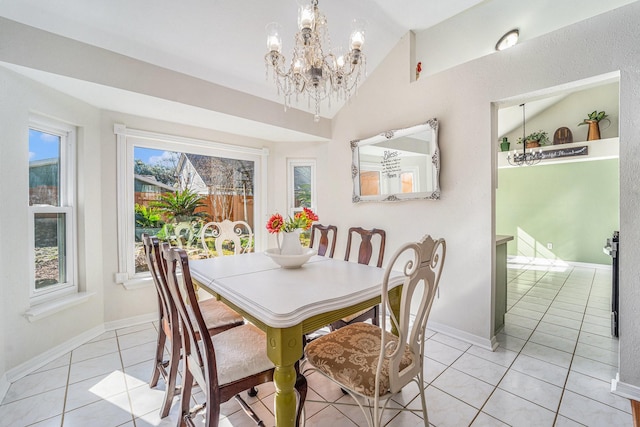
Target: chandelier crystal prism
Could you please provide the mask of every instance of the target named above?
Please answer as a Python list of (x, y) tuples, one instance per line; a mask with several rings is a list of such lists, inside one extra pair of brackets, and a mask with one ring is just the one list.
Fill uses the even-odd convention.
[(362, 49), (365, 39), (365, 20), (353, 19), (348, 50), (344, 53), (338, 48), (332, 50), (327, 27), (327, 20), (318, 7), (318, 0), (313, 0), (308, 4), (301, 4), (298, 8), (298, 30), (295, 36), (295, 43), (291, 59), (286, 67), (287, 61), (282, 53), (282, 27), (276, 22), (266, 25), (268, 52), (265, 57), (268, 78), (271, 72), (279, 94), (283, 94), (285, 111), (291, 106), (292, 96), (298, 103), (300, 95), (307, 96), (310, 108), (315, 107), (314, 121), (320, 121), (320, 104), (326, 99), (340, 101), (349, 99), (357, 87), (363, 75), (366, 75), (366, 59)]
[(534, 165), (538, 163), (542, 160), (542, 150), (535, 151), (531, 148), (527, 153), (526, 149), (525, 112), (525, 103), (521, 104), (523, 117), (523, 125), (522, 123), (523, 133), (522, 141), (523, 149), (520, 153), (515, 150), (511, 153), (507, 155), (507, 160), (510, 165), (515, 166), (529, 166)]

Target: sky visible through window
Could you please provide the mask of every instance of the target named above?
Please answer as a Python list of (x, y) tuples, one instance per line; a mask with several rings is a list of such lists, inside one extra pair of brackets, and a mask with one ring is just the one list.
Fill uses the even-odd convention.
[(162, 163), (170, 159), (173, 154), (167, 151), (147, 148), (134, 147), (134, 160), (140, 160), (146, 164), (157, 164)]
[(33, 129), (29, 129), (29, 161), (35, 161), (47, 159), (57, 159), (60, 155), (60, 138), (59, 136), (46, 133)]

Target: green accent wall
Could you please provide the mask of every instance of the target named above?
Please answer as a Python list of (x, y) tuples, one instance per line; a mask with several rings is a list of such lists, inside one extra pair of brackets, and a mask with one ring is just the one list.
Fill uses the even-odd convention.
[[(601, 250), (614, 230), (619, 230), (619, 172), (618, 159), (603, 160), (499, 169), (496, 196), (496, 234), (513, 235), (515, 239), (508, 243), (508, 255), (516, 255), (554, 260), (602, 264), (611, 264), (611, 258)], [(553, 249), (546, 249), (549, 242), (553, 244)]]

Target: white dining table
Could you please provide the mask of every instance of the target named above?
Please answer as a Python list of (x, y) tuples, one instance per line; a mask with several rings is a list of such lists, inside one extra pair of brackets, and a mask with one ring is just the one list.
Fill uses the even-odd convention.
[[(283, 269), (263, 253), (246, 254), (190, 261), (190, 269), (192, 277), (198, 286), (228, 304), (265, 332), (267, 336), (267, 355), (275, 365), (274, 382), (276, 391), (274, 405), (276, 427), (294, 426), (296, 413), (296, 396), (294, 387), (296, 379), (295, 363), (302, 357), (304, 335), (349, 315), (379, 303), (384, 269), (315, 255), (299, 269)], [(399, 308), (400, 286), (393, 286), (389, 294), (392, 307)], [(401, 284), (400, 275), (392, 274), (396, 285)]]

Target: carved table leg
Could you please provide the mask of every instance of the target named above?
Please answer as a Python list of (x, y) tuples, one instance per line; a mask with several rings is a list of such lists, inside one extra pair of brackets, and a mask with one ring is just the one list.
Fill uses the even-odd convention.
[(302, 354), (302, 341), (303, 337), (301, 324), (293, 327), (284, 329), (273, 328), (269, 327), (267, 330), (268, 345), (267, 352), (270, 359), (276, 366), (274, 377), (274, 383), (276, 391), (274, 402), (275, 408), (275, 419), (277, 427), (294, 427), (296, 419), (297, 397), (295, 387), (297, 376), (295, 364), (300, 358)]

